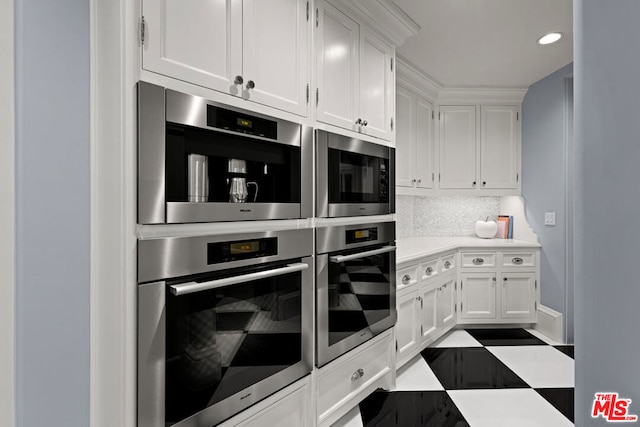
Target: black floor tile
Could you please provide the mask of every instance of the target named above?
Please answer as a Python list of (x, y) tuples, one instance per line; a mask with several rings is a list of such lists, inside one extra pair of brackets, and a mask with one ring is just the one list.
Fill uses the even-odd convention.
[(476, 348), (428, 348), (420, 353), (433, 371), (440, 382), (446, 390), (463, 389), (488, 389), (511, 388), (530, 388), (530, 386), (519, 377), (485, 348), (480, 347)]
[(557, 409), (572, 422), (574, 422), (574, 388), (548, 388), (546, 389), (536, 389), (537, 392)]
[(484, 346), (501, 346), (524, 345), (547, 345), (546, 343), (531, 334), (525, 330), (520, 328), (514, 329), (467, 329), (466, 331), (470, 334)]
[(572, 345), (567, 345), (563, 346), (554, 346), (555, 348), (569, 356), (569, 357), (574, 358), (574, 346)]
[(376, 391), (359, 404), (364, 427), (469, 427), (469, 425), (446, 392), (442, 391), (400, 391), (396, 392)]

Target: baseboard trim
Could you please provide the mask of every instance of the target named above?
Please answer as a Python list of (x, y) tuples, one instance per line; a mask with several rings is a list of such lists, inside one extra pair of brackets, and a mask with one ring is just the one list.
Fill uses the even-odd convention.
[(560, 343), (564, 343), (563, 328), (563, 314), (543, 305), (538, 305), (537, 313), (538, 321), (534, 328), (537, 331), (543, 334), (553, 340)]

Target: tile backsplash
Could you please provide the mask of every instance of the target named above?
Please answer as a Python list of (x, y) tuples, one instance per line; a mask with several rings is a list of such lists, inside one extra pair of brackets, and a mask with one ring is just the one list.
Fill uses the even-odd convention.
[(397, 196), (396, 205), (397, 237), (426, 236), (468, 236), (475, 235), (474, 225), (477, 220), (486, 218), (495, 219), (500, 212), (500, 197), (466, 197), (462, 196), (450, 197), (435, 197)]

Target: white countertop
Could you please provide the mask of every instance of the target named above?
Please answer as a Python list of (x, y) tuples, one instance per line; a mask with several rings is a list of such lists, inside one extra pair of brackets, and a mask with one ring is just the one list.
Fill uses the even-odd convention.
[(418, 237), (400, 238), (396, 240), (397, 249), (396, 256), (397, 264), (403, 263), (444, 252), (450, 250), (456, 250), (462, 248), (495, 249), (506, 248), (539, 248), (541, 244), (522, 240), (508, 239), (482, 239), (477, 237), (469, 236), (467, 237)]

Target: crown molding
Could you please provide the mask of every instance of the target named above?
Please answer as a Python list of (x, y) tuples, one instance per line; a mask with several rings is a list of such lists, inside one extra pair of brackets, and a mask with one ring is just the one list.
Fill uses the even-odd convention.
[(402, 85), (407, 87), (418, 93), (421, 96), (425, 98), (430, 102), (435, 102), (439, 94), (442, 89), (441, 85), (421, 70), (414, 64), (402, 56), (397, 54), (396, 55), (396, 64), (397, 62), (396, 75), (397, 81)]
[(391, 0), (333, 0), (328, 1), (349, 16), (357, 18), (361, 22), (374, 29), (389, 41), (396, 46), (402, 45), (408, 38), (418, 33), (421, 28), (412, 18)]
[(529, 88), (443, 88), (438, 95), (437, 101), (439, 104), (452, 103), (489, 103), (512, 104), (521, 104), (528, 89)]

